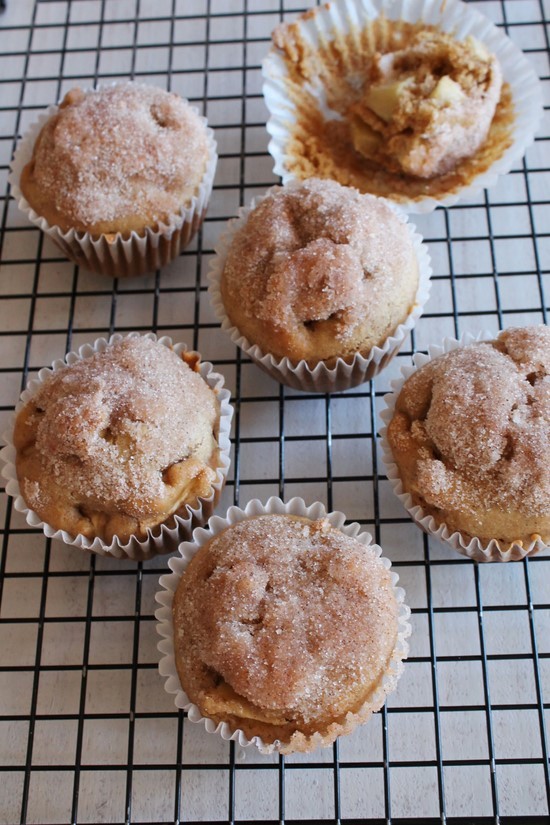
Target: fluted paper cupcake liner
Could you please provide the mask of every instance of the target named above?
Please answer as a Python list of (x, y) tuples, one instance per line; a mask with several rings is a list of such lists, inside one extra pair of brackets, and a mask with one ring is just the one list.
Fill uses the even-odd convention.
[(413, 357), (413, 365), (401, 368), (402, 377), (391, 382), (392, 392), (384, 396), (385, 408), (381, 410), (380, 416), (384, 424), (380, 431), (380, 442), (387, 476), (397, 497), (419, 527), (430, 536), (448, 545), (461, 554), (479, 562), (520, 560), (525, 557), (534, 555), (548, 547), (543, 541), (538, 539), (527, 544), (520, 541), (509, 543), (499, 542), (496, 538), (486, 542), (477, 537), (466, 536), (457, 531), (453, 531), (444, 523), (438, 524), (435, 519), (420, 506), (415, 504), (411, 495), (404, 490), (397, 466), (394, 461), (392, 451), (387, 438), (387, 430), (394, 413), (397, 398), (407, 378), (431, 360), (460, 347), (464, 347), (476, 342), (492, 340), (496, 337), (488, 332), (481, 332), (476, 336), (466, 332), (458, 339), (446, 338), (441, 345), (431, 345), (428, 349), (428, 354), (416, 353)]
[[(230, 507), (225, 517), (215, 516), (209, 520), (207, 527), (195, 529), (192, 540), (179, 545), (179, 554), (168, 561), (172, 572), (159, 578), (162, 589), (156, 594), (156, 600), (162, 606), (154, 613), (158, 621), (157, 631), (164, 638), (157, 644), (161, 655), (159, 671), (165, 682), (166, 692), (174, 695), (176, 706), (186, 711), (191, 722), (204, 724), (206, 731), (220, 735), (225, 740), (233, 740), (243, 747), (254, 745), (265, 755), (279, 750), (281, 743), (277, 741), (267, 744), (258, 736), (248, 738), (242, 730), (232, 731), (228, 723), (217, 723), (203, 716), (197, 706), (191, 702), (181, 685), (177, 671), (174, 653), (174, 636), (172, 616), (172, 603), (180, 580), (188, 564), (201, 547), (227, 527), (247, 519), (264, 515), (283, 514), (313, 519), (327, 518), (331, 526), (374, 550), (388, 571), (391, 566), (390, 560), (382, 556), (382, 548), (372, 544), (372, 535), (362, 531), (357, 523), (345, 524), (345, 515), (336, 511), (328, 513), (322, 503), (316, 502), (308, 507), (302, 498), (293, 498), (286, 503), (276, 497), (272, 497), (264, 504), (256, 499), (250, 501), (245, 508)], [(392, 582), (399, 607), (397, 640), (388, 669), (382, 681), (361, 709), (355, 714), (348, 714), (351, 729), (363, 722), (384, 704), (387, 694), (393, 691), (403, 670), (403, 661), (408, 655), (407, 638), (411, 635), (410, 610), (404, 603), (405, 591), (397, 585), (398, 575), (392, 572)], [(312, 747), (323, 747), (332, 743), (324, 743), (322, 735), (318, 733), (317, 738), (313, 737)]]
[[(133, 537), (123, 544), (116, 536), (109, 544), (98, 538), (90, 539), (82, 535), (73, 536), (63, 530), (55, 529), (41, 520), (35, 512), (29, 508), (21, 494), (15, 465), (16, 451), (13, 442), (13, 436), (15, 420), (20, 410), (45, 382), (58, 370), (79, 361), (92, 357), (95, 353), (104, 351), (109, 344), (118, 342), (126, 338), (139, 336), (140, 332), (126, 335), (114, 334), (109, 339), (99, 338), (94, 343), (81, 346), (77, 352), (69, 352), (64, 359), (54, 361), (51, 368), (42, 368), (36, 377), (30, 379), (12, 416), (8, 430), (2, 436), (5, 446), (0, 451), (0, 457), (3, 461), (2, 476), (7, 480), (6, 493), (13, 497), (15, 509), (24, 515), (28, 524), (34, 528), (43, 530), (45, 536), (102, 556), (122, 559), (143, 560), (159, 554), (174, 552), (181, 540), (190, 537), (194, 528), (205, 523), (212, 514), (222, 492), (230, 465), (230, 431), (233, 412), (229, 390), (224, 388), (224, 377), (215, 371), (211, 363), (199, 361), (199, 371), (202, 378), (216, 394), (220, 407), (220, 417), (218, 431), (218, 460), (215, 468), (216, 476), (209, 495), (198, 499), (192, 507), (188, 505), (186, 515), (174, 514), (167, 522), (147, 531), (146, 538), (140, 539)], [(166, 336), (159, 338), (153, 333), (148, 333), (144, 336), (171, 348), (178, 355), (188, 350), (183, 343), (172, 345), (171, 339)], [(189, 353), (200, 357), (199, 353)]]
[[(459, 39), (472, 35), (496, 55), (500, 63), (504, 81), (510, 85), (514, 110), (514, 122), (511, 131), (511, 142), (500, 157), (465, 186), (441, 196), (428, 196), (415, 199), (399, 198), (399, 205), (410, 213), (428, 213), (440, 205), (449, 206), (460, 200), (471, 199), (483, 189), (493, 186), (501, 175), (507, 174), (533, 141), (543, 113), (542, 87), (534, 69), (522, 52), (501, 30), (477, 10), (458, 0), (349, 0), (332, 0), (305, 17), (296, 21), (306, 42), (314, 46), (321, 40), (330, 41), (336, 32), (346, 35), (352, 28), (360, 30), (382, 14), (391, 21), (401, 20), (410, 23), (424, 22), (435, 26)], [(296, 109), (284, 83), (287, 72), (283, 56), (273, 47), (265, 59), (262, 67), (264, 100), (271, 115), (266, 126), (271, 138), (268, 148), (274, 160), (274, 171), (286, 183), (295, 177), (288, 165), (287, 145), (291, 130), (296, 121)], [(324, 90), (312, 80), (307, 87), (325, 112)]]
[[(217, 148), (213, 130), (208, 126), (205, 118), (199, 117), (206, 127), (208, 152), (207, 165), (196, 195), (173, 216), (169, 224), (159, 222), (155, 228), (146, 228), (142, 235), (133, 230), (126, 238), (121, 233), (95, 236), (73, 229), (64, 231), (56, 225), (52, 225), (32, 208), (21, 191), (20, 182), (23, 169), (32, 157), (34, 145), (43, 126), (60, 108), (54, 104), (32, 124), (19, 143), (10, 166), (9, 180), (13, 197), (17, 200), (19, 209), (61, 249), (67, 257), (75, 263), (95, 272), (112, 277), (132, 277), (152, 272), (168, 264), (186, 247), (198, 230), (205, 216), (212, 189), (217, 162)], [(197, 115), (198, 109), (191, 107)]]
[[(390, 202), (386, 202), (402, 222), (406, 224), (415, 250), (419, 273), (419, 281), (413, 308), (407, 317), (384, 342), (382, 346), (374, 346), (366, 357), (358, 353), (348, 358), (337, 358), (334, 367), (329, 367), (322, 361), (311, 368), (304, 359), (294, 364), (288, 357), (280, 358), (263, 352), (258, 345), (250, 343), (231, 322), (226, 313), (221, 293), (221, 278), (229, 249), (235, 234), (246, 222), (251, 211), (263, 200), (280, 187), (275, 186), (270, 188), (264, 195), (254, 198), (249, 206), (240, 208), (237, 217), (229, 221), (228, 226), (217, 242), (215, 249), (216, 255), (211, 259), (208, 276), (210, 296), (216, 316), (234, 344), (239, 347), (262, 369), (276, 380), (295, 389), (310, 392), (339, 392), (347, 390), (375, 377), (394, 357), (422, 314), (430, 293), (432, 268), (428, 250), (413, 224), (409, 223), (406, 216)], [(299, 182), (290, 182), (286, 188), (298, 186)]]

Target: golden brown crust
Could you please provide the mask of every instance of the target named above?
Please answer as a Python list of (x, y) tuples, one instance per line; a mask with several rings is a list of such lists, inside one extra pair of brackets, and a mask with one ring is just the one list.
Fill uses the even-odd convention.
[(282, 752), (311, 749), (322, 741), (325, 745), (363, 720), (384, 701), (378, 692), (394, 654), (398, 631), (398, 608), (390, 575), (373, 550), (331, 527), (326, 520), (314, 521), (290, 516), (270, 515), (245, 520), (224, 530), (200, 549), (183, 575), (174, 598), (174, 631), (176, 664), (184, 690), (205, 716), (245, 732), (248, 737), (260, 736), (266, 745), (280, 739)]
[(36, 140), (31, 161), (24, 168), (21, 179), (21, 190), (33, 209), (51, 225), (58, 225), (63, 232), (72, 229), (94, 235), (143, 233), (147, 227), (154, 229), (161, 223), (170, 224), (196, 193), (206, 168), (208, 153), (206, 128), (200, 118), (182, 98), (157, 88), (133, 83), (122, 83), (85, 93), (78, 88), (68, 92), (56, 113), (47, 121)]
[(405, 490), (435, 521), (463, 534), (466, 538), (477, 537), (486, 542), (495, 539), (507, 545), (513, 542), (529, 543), (539, 535), (545, 543), (550, 541), (550, 331), (546, 325), (506, 330), (494, 341), (457, 349), (429, 362), (410, 376), (397, 398), (394, 416), (388, 428), (388, 439)]
[(366, 357), (374, 345), (381, 345), (407, 317), (413, 306), (418, 284), (418, 267), (411, 237), (406, 227), (385, 202), (330, 181), (312, 178), (302, 183), (274, 190), (250, 213), (246, 222), (233, 237), (221, 278), (221, 292), (226, 312), (231, 321), (250, 342), (279, 358), (287, 356), (293, 363), (305, 359), (311, 367), (322, 360), (328, 363), (339, 357), (348, 358), (359, 352)]
[(132, 537), (143, 538), (149, 529), (168, 521), (175, 512), (184, 512), (210, 493), (218, 460), (217, 436), (220, 408), (214, 392), (194, 369), (193, 356), (188, 364), (167, 347), (144, 337), (133, 337), (111, 345), (103, 352), (56, 371), (27, 402), (17, 416), (14, 432), (17, 474), (23, 498), (44, 522), (73, 536), (99, 537), (109, 544), (116, 535), (123, 544)]

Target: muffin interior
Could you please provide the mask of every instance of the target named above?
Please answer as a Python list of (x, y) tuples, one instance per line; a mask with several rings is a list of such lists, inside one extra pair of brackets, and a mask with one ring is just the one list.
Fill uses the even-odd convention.
[(500, 67), (496, 58), (471, 36), (464, 41), (459, 41), (445, 33), (432, 28), (416, 32), (404, 48), (374, 56), (369, 80), (359, 101), (351, 106), (348, 115), (354, 147), (364, 157), (390, 171), (429, 179), (452, 170), (460, 160), (474, 154), (486, 138), (499, 100), (502, 82)]

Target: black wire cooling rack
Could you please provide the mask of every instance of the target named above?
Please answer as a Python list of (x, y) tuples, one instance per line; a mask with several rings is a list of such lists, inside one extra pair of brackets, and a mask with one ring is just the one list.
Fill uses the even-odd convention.
[[(550, 164), (548, 115), (526, 157), (488, 193), (414, 221), (428, 242), (434, 265), (433, 291), (426, 311), (398, 358), (377, 379), (343, 395), (304, 395), (277, 385), (238, 353), (216, 324), (206, 293), (206, 268), (219, 232), (240, 206), (275, 182), (267, 146), (260, 68), (274, 25), (311, 4), (288, 0), (9, 0), (0, 18), (0, 130), (1, 226), (0, 317), (1, 423), (5, 426), (29, 374), (83, 343), (114, 331), (155, 330), (196, 348), (224, 374), (236, 402), (233, 466), (221, 507), (275, 494), (319, 500), (366, 526), (393, 561), (412, 608), (412, 651), (397, 691), (369, 724), (327, 749), (307, 756), (265, 757), (209, 735), (176, 710), (157, 672), (154, 594), (166, 557), (139, 564), (107, 561), (49, 541), (28, 526), (5, 495), (0, 500), (2, 533), (0, 627), (0, 823), (161, 823), (211, 821), (429, 823), (545, 823), (549, 822), (550, 604), (550, 555), (518, 563), (479, 566), (426, 538), (405, 515), (380, 470), (377, 432), (381, 397), (414, 351), (458, 333), (547, 321), (545, 295), (550, 293)], [(75, 85), (88, 86), (132, 76), (180, 92), (203, 111), (216, 131), (220, 158), (211, 205), (201, 234), (175, 263), (152, 276), (115, 282), (78, 269), (20, 215), (7, 185), (8, 166), (17, 138), (42, 110)], [(548, 0), (488, 0), (473, 4), (497, 23), (528, 54), (549, 94)]]

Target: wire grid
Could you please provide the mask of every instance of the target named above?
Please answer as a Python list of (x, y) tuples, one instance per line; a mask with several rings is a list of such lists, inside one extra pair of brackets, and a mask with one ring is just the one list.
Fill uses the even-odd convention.
[[(208, 303), (205, 274), (217, 235), (238, 207), (276, 182), (268, 154), (259, 66), (275, 24), (312, 4), (283, 0), (9, 0), (0, 20), (0, 172), (3, 191), (0, 325), (1, 419), (6, 424), (28, 374), (83, 343), (114, 331), (155, 330), (187, 342), (224, 373), (236, 405), (233, 467), (220, 509), (275, 494), (322, 501), (369, 528), (394, 563), (412, 608), (411, 654), (397, 691), (370, 723), (328, 749), (306, 756), (264, 757), (211, 736), (176, 711), (158, 676), (153, 610), (158, 578), (166, 569), (166, 557), (135, 565), (91, 556), (49, 541), (28, 526), (5, 495), (0, 500), (2, 532), (0, 627), (0, 823), (36, 823), (244, 821), (423, 822), (476, 823), (549, 822), (550, 555), (519, 563), (479, 566), (427, 538), (408, 520), (380, 470), (377, 433), (380, 399), (411, 354), (446, 335), (547, 321), (544, 293), (550, 293), (549, 118), (523, 161), (491, 190), (470, 201), (414, 220), (429, 244), (434, 266), (433, 290), (426, 312), (394, 363), (374, 381), (347, 393), (328, 396), (304, 395), (279, 386), (239, 354), (221, 332)], [(78, 83), (84, 87), (132, 76), (180, 92), (202, 110), (217, 133), (220, 160), (209, 214), (198, 237), (174, 264), (150, 277), (114, 282), (78, 269), (20, 215), (6, 185), (8, 165), (17, 138), (40, 111)], [(490, 0), (474, 3), (528, 53), (548, 91), (549, 0)]]

